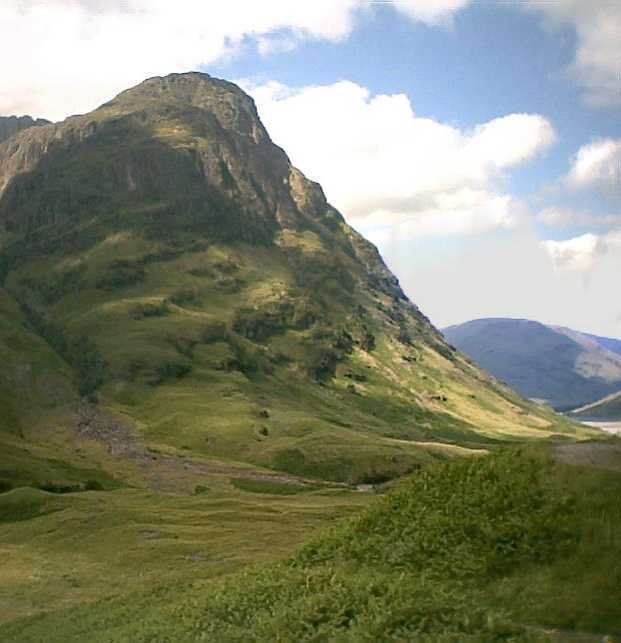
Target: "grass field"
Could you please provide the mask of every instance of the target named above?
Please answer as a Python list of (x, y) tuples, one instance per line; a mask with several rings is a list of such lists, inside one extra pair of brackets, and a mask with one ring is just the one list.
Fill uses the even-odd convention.
[[(237, 484), (223, 480), (199, 496), (184, 498), (127, 490), (58, 496), (22, 489), (2, 495), (2, 555), (10, 563), (2, 577), (3, 641), (103, 641), (556, 641), (616, 641), (621, 633), (621, 455), (607, 461), (605, 468), (556, 464), (543, 448), (504, 449), (486, 458), (468, 458), (431, 466), (400, 482), (382, 498), (340, 490), (309, 491), (286, 496), (265, 494), (265, 487), (242, 492)], [(30, 507), (21, 518), (9, 507), (17, 500)]]
[(284, 484), (254, 482), (261, 492), (239, 490), (239, 483), (224, 477), (211, 477), (191, 496), (125, 488), (114, 491), (54, 494), (31, 488), (20, 488), (0, 495), (0, 558), (3, 564), (0, 579), (0, 622), (4, 623), (15, 618), (55, 610), (109, 596), (124, 596), (146, 588), (173, 587), (197, 578), (209, 579), (236, 571), (248, 564), (276, 559), (288, 553), (311, 534), (369, 502), (369, 495), (339, 489), (302, 491), (294, 486), (295, 495), (281, 495)]

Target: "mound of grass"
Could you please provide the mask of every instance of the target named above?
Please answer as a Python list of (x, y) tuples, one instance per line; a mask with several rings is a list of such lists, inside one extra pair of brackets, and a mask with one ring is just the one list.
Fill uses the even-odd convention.
[(489, 575), (503, 572), (518, 564), (544, 561), (568, 551), (575, 539), (569, 518), (572, 507), (572, 495), (558, 493), (551, 487), (550, 476), (553, 464), (545, 459), (537, 460), (519, 450), (507, 450), (482, 460), (469, 458), (423, 470), (357, 519), (339, 528), (333, 533), (307, 545), (295, 560), (304, 565), (336, 560), (372, 564), (376, 561), (395, 569), (423, 569), (457, 577)]
[(0, 524), (29, 520), (61, 509), (63, 504), (55, 498), (51, 494), (41, 490), (25, 487), (9, 491), (0, 495)]

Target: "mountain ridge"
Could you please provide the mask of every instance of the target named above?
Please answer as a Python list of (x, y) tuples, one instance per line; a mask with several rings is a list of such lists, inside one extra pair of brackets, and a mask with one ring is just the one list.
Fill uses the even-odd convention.
[[(0, 381), (0, 400), (10, 418), (0, 436), (15, 452), (15, 477), (34, 477), (32, 462), (78, 458), (62, 444), (80, 444), (93, 459), (99, 448), (84, 437), (93, 435), (114, 452), (123, 435), (134, 435), (145, 448), (182, 457), (227, 459), (308, 477), (356, 481), (394, 477), (427, 461), (512, 440), (588, 435), (587, 430), (525, 401), (468, 362), (450, 346), (404, 293), (374, 246), (360, 236), (327, 201), (322, 189), (291, 165), (285, 152), (271, 142), (251, 98), (232, 84), (197, 72), (152, 78), (123, 93), (90, 113), (19, 132), (0, 144), (0, 266), (7, 323), (0, 349), (8, 366)], [(74, 407), (85, 402), (105, 417), (87, 430)], [(41, 445), (51, 424), (62, 438)], [(21, 346), (37, 346), (37, 367)], [(37, 392), (53, 382), (51, 399), (43, 400)]]
[(21, 131), (28, 128), (41, 126), (49, 124), (51, 123), (45, 119), (35, 119), (30, 116), (26, 115), (24, 116), (0, 116), (0, 143)]

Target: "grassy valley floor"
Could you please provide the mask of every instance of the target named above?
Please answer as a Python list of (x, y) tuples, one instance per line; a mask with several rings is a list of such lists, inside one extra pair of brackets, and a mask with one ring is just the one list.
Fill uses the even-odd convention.
[[(485, 457), (472, 457), (428, 466), (397, 484), (382, 497), (339, 489), (308, 489), (300, 485), (274, 487), (274, 483), (215, 478), (204, 493), (191, 497), (128, 489), (57, 496), (33, 489), (19, 489), (0, 495), (1, 551), (5, 561), (0, 598), (3, 642), (124, 641), (584, 641), (619, 640), (621, 627), (621, 448), (615, 439), (607, 443), (571, 445), (590, 454), (583, 464), (560, 463), (558, 450), (569, 446), (506, 448)], [(287, 488), (289, 495), (274, 494)]]

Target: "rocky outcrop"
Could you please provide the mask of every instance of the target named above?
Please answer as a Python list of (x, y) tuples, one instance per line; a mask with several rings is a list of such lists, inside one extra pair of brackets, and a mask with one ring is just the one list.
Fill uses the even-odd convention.
[(49, 124), (50, 122), (44, 119), (34, 119), (29, 116), (10, 116), (6, 117), (0, 116), (0, 143), (17, 133), (28, 128)]

